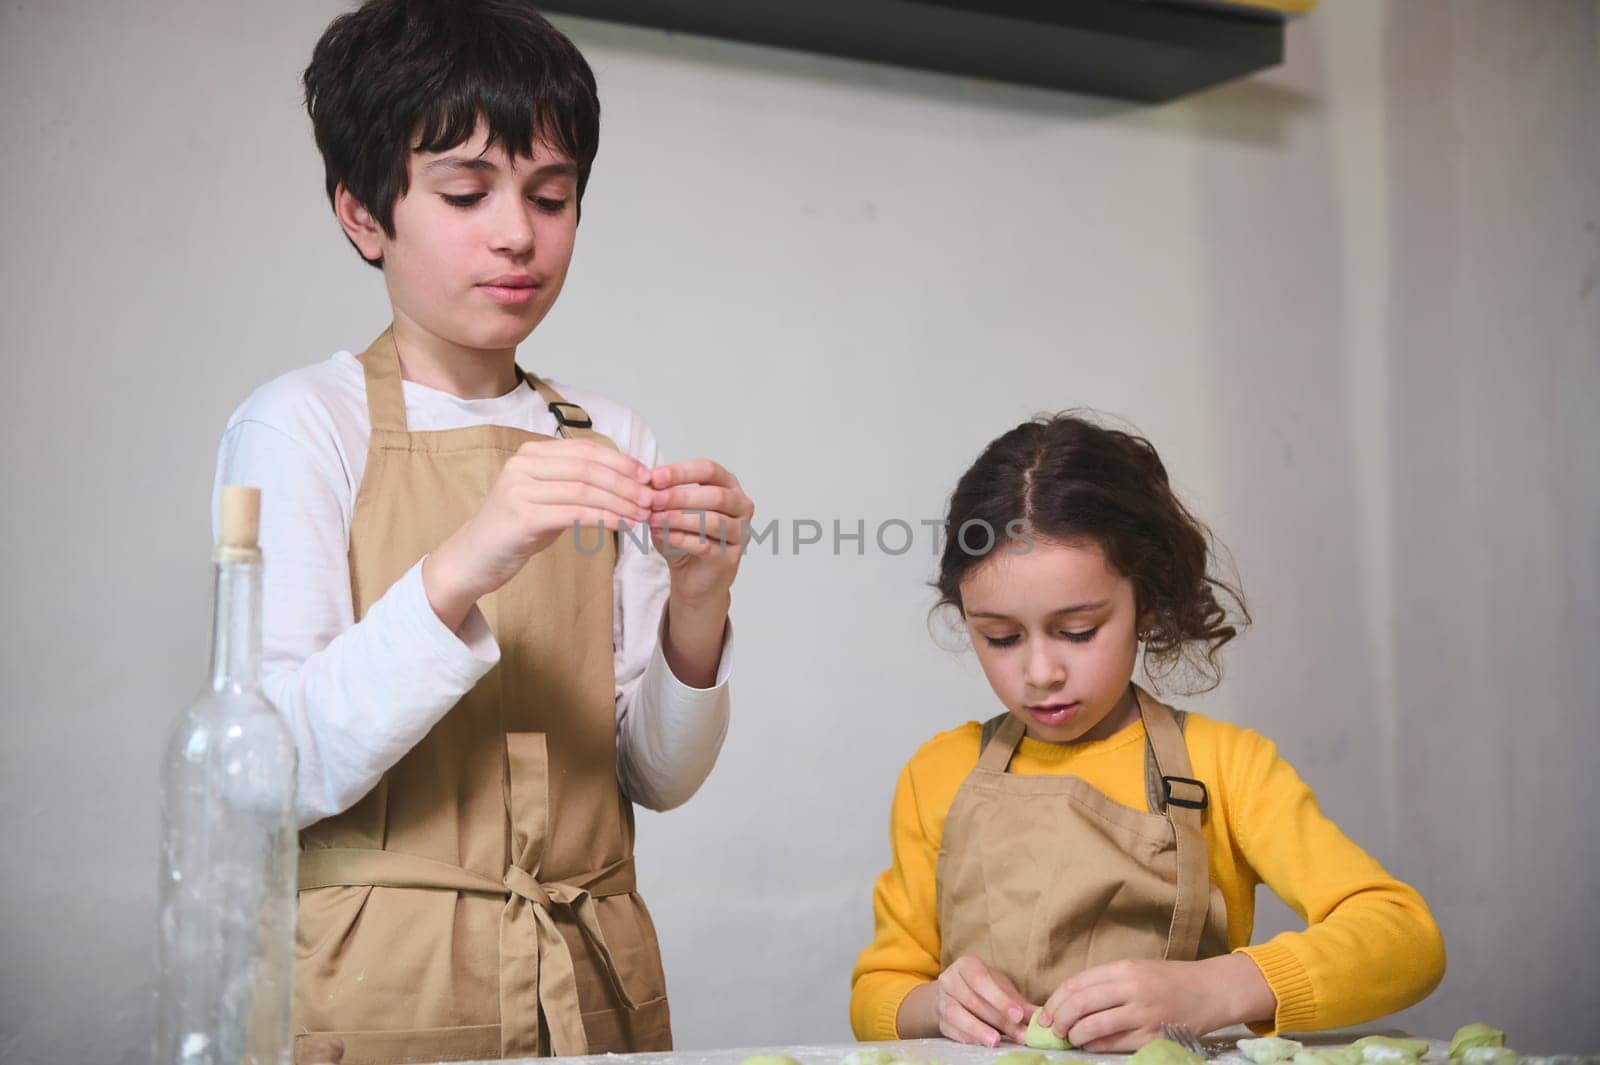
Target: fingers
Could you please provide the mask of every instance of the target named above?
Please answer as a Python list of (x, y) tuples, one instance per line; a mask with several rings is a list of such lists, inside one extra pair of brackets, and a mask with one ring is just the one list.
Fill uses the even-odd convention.
[[(1112, 984), (1124, 987), (1128, 984), (1130, 974), (1127, 962), (1113, 962), (1082, 970), (1062, 982), (1043, 1006), (1039, 1022), (1064, 1037), (1061, 1021), (1069, 1025), (1087, 1010), (1073, 1008), (1076, 996), (1089, 989), (1101, 985)], [(1071, 1017), (1062, 1016), (1071, 1012)]]
[(652, 544), (658, 552), (669, 557), (693, 556), (697, 558), (705, 558), (720, 553), (727, 554), (731, 553), (732, 545), (725, 546), (712, 539), (690, 532), (672, 531), (664, 535), (658, 530), (652, 530)]
[(1127, 996), (1118, 985), (1107, 983), (1094, 984), (1082, 990), (1070, 990), (1070, 982), (1058, 988), (1046, 1005), (1039, 1023), (1046, 1024), (1058, 1036), (1067, 1039), (1075, 1045), (1080, 1045), (1078, 1026), (1080, 1021), (1092, 1015), (1126, 1004)]
[(998, 1046), (1001, 1038), (994, 1028), (975, 1017), (970, 1011), (957, 1005), (940, 1012), (940, 1031), (945, 1037), (959, 1042), (990, 1047)]
[(555, 457), (581, 459), (608, 467), (630, 480), (643, 485), (650, 481), (651, 469), (636, 459), (616, 449), (591, 440), (562, 438), (557, 440), (530, 441), (519, 448), (517, 454), (519, 458), (539, 460)]
[[(1057, 1022), (1066, 1021), (1069, 1026), (1076, 1017), (1069, 1016), (1072, 1012), (1070, 1007), (1071, 995), (1067, 983), (1062, 983), (1050, 996), (1043, 1005), (1038, 1019), (1038, 1023), (1055, 1031)], [(1064, 1037), (1063, 1032), (1056, 1030), (1056, 1035)]]
[(732, 489), (740, 488), (738, 480), (727, 470), (719, 464), (709, 459), (696, 459), (670, 465), (657, 467), (651, 471), (649, 483), (656, 489), (664, 489), (686, 484), (715, 485)]
[(1020, 1013), (1015, 1031), (1012, 1035), (1013, 1041), (1021, 1044), (1024, 1040), (1028, 1021), (1034, 1012), (1034, 1007), (1022, 994), (1011, 979), (1003, 973), (990, 968), (989, 972), (998, 985), (1017, 1007)]
[(715, 485), (694, 484), (655, 491), (652, 506), (656, 511), (675, 510), (696, 510), (721, 513), (737, 518), (748, 519), (754, 515), (754, 504), (742, 490)]
[(1075, 1026), (1068, 1038), (1075, 1047), (1095, 1053), (1108, 1053), (1133, 1051), (1159, 1036), (1158, 1023), (1145, 1020), (1136, 1008), (1127, 1004), (1087, 1015)]
[(731, 473), (713, 460), (697, 459), (651, 469), (624, 454), (588, 440), (564, 439), (526, 443), (507, 466), (516, 484), (511, 490), (517, 500), (544, 509), (537, 524), (543, 528), (556, 518), (569, 521), (573, 511), (548, 508), (582, 508), (582, 523), (617, 530), (620, 522), (649, 526), (656, 548), (676, 556), (741, 555), (754, 505)]
[(541, 455), (519, 455), (507, 464), (508, 473), (524, 481), (552, 484), (580, 484), (602, 489), (620, 499), (627, 501), (627, 510), (650, 511), (656, 492), (609, 464), (589, 457), (548, 453)]
[[(547, 507), (542, 510), (539, 524), (545, 531), (559, 534), (571, 529), (576, 535), (583, 534), (579, 544), (588, 545), (590, 538), (587, 531), (599, 528), (611, 533), (624, 533), (635, 524), (611, 511), (599, 508), (575, 505)], [(598, 548), (589, 548), (591, 553)]]
[(718, 530), (708, 527), (704, 533), (697, 527), (685, 529), (675, 524), (668, 526), (652, 523), (650, 527), (652, 544), (658, 552), (671, 557), (693, 556), (701, 559), (716, 556), (728, 557), (737, 560), (742, 559), (744, 548), (740, 532), (737, 528), (730, 526), (723, 532), (727, 540), (718, 540)]
[(645, 524), (650, 516), (649, 510), (630, 497), (624, 496), (609, 488), (579, 481), (529, 479), (514, 490), (515, 497), (524, 503), (540, 507), (577, 508), (604, 514), (609, 520), (607, 528), (614, 527), (617, 521), (625, 521), (637, 525)]
[(616, 450), (585, 440), (538, 441), (522, 446), (513, 462), (516, 473), (533, 481), (586, 484), (610, 493), (615, 499), (602, 500), (590, 493), (555, 496), (543, 492), (533, 497), (543, 502), (571, 502), (605, 506), (638, 523), (650, 517), (653, 525), (692, 528), (721, 543), (738, 543), (742, 532), (738, 522), (754, 517), (754, 505), (730, 472), (712, 460), (698, 459), (652, 470)]
[(1025, 1030), (1024, 1022), (1030, 1007), (1016, 993), (1010, 980), (992, 971), (980, 958), (967, 955), (951, 964), (939, 978), (941, 993), (940, 1021), (942, 1030), (951, 1037), (988, 1046), (997, 1046), (1003, 1035), (1020, 1043)]
[(723, 548), (742, 547), (747, 526), (743, 519), (736, 519), (725, 514), (701, 512), (666, 511), (650, 514), (649, 523), (653, 532), (685, 534), (699, 541)]
[(1028, 1011), (1018, 995), (1007, 991), (993, 971), (985, 966), (975, 968), (964, 974), (970, 987), (984, 1008), (980, 1015), (987, 1023), (1002, 1032), (1013, 1033), (1020, 1031), (1024, 1033)]

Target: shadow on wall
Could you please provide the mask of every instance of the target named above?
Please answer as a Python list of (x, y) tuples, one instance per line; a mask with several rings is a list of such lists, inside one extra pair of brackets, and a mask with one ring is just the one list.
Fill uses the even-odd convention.
[[(1182, 111), (1152, 113), (1151, 125), (1180, 127), (1196, 146), (1191, 157), (1196, 232), (1189, 244), (1202, 257), (1188, 273), (1203, 282), (1205, 333), (1172, 358), (1205, 359), (1205, 390), (1193, 398), (1214, 438), (1216, 498), (1192, 501), (1234, 560), (1254, 622), (1224, 656), (1224, 678), (1205, 711), (1271, 737), (1316, 793), (1325, 811), (1357, 842), (1387, 864), (1392, 857), (1387, 774), (1373, 772), (1372, 753), (1385, 730), (1378, 687), (1379, 663), (1370, 632), (1367, 567), (1380, 563), (1363, 551), (1363, 488), (1357, 474), (1350, 434), (1359, 423), (1347, 377), (1350, 316), (1347, 205), (1340, 201), (1329, 96), (1344, 87), (1329, 71), (1324, 26), (1309, 25), (1293, 64), (1296, 86), (1274, 82), (1283, 72), (1221, 88), (1193, 99)], [(1305, 923), (1267, 891), (1260, 891), (1254, 942)], [(1183, 456), (1168, 458), (1181, 485)]]
[(1165, 130), (1205, 143), (1269, 148), (1285, 146), (1290, 128), (1320, 109), (1318, 95), (1300, 88), (1269, 81), (1263, 76), (1256, 76), (1214, 89), (1185, 100), (1181, 108), (1158, 107), (1139, 115), (1137, 124), (1147, 128)]
[(1600, 1047), (1593, 950), (1600, 937), (1595, 884), (1600, 875), (1600, 839), (1590, 815), (1600, 797), (1593, 759), (1599, 749), (1600, 583), (1593, 546), (1600, 541), (1600, 491), (1594, 472), (1600, 449), (1600, 300), (1592, 287), (1600, 261), (1600, 64), (1596, 60), (1600, 10), (1592, 3), (1521, 5), (1429, 1), (1386, 6), (1386, 79), (1391, 100), (1388, 146), (1394, 280), (1389, 317), (1397, 671), (1401, 765), (1398, 844), (1428, 874), (1422, 887), (1445, 933), (1450, 965), (1441, 991), (1414, 1012), (1415, 1027), (1438, 1033), (1471, 1019), (1500, 1026), (1523, 1052), (1591, 1052)]

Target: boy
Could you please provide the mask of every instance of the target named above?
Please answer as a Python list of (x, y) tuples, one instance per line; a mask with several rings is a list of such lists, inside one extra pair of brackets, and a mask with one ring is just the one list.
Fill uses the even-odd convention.
[(669, 1016), (658, 945), (634, 879), (632, 802), (662, 810), (683, 803), (708, 775), (726, 731), (729, 591), (740, 561), (739, 523), (754, 511), (734, 476), (708, 459), (661, 466), (652, 431), (623, 406), (523, 374), (514, 353), (552, 306), (565, 277), (598, 134), (598, 103), (591, 69), (570, 42), (521, 0), (372, 0), (328, 26), (305, 74), (306, 96), (335, 214), (350, 243), (384, 274), (394, 322), (359, 358), (345, 352), (265, 385), (234, 413), (220, 447), (218, 480), (263, 488), (264, 688), (297, 736), (301, 831), (295, 1008), (299, 1057), (341, 1041), (348, 1064), (670, 1049)]

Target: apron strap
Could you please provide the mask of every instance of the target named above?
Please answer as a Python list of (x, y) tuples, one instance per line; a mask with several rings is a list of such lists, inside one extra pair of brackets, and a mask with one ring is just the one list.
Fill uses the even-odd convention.
[[(1153, 763), (1157, 771), (1153, 782), (1160, 787), (1158, 812), (1165, 813), (1174, 831), (1177, 872), (1176, 899), (1165, 955), (1168, 960), (1195, 960), (1209, 904), (1209, 872), (1202, 820), (1207, 797), (1204, 785), (1188, 776), (1191, 771), (1184, 735), (1173, 711), (1135, 686), (1135, 694), (1146, 729), (1148, 741), (1147, 767)], [(1153, 785), (1147, 769), (1147, 791)]]
[[(392, 325), (373, 341), (361, 357), (365, 380), (370, 425), (375, 430), (407, 431), (402, 378)], [(605, 438), (593, 429), (592, 419), (582, 407), (567, 401), (544, 381), (514, 365), (518, 379), (528, 384), (544, 401), (557, 422), (559, 435), (569, 438)]]
[(528, 374), (517, 366), (516, 374), (540, 395), (557, 422), (559, 435), (565, 438), (592, 438), (607, 439), (594, 430), (592, 419), (582, 407), (567, 401), (555, 390), (537, 376)]
[[(1148, 739), (1145, 748), (1145, 777), (1147, 808), (1151, 813), (1165, 814), (1167, 806), (1167, 789), (1169, 785), (1165, 783), (1160, 765), (1157, 760), (1152, 743)], [(1180, 799), (1188, 798), (1207, 799), (1203, 784), (1197, 790), (1187, 783), (1189, 778), (1174, 778), (1173, 794)], [(1187, 711), (1169, 708), (1181, 735), (1186, 732)]]
[(371, 343), (361, 357), (365, 381), (370, 427), (375, 431), (383, 430), (405, 432), (407, 428), (398, 354), (391, 325)]
[(1015, 715), (1005, 713), (985, 723), (982, 729), (982, 748), (977, 765), (978, 769), (1001, 774), (1005, 773), (1016, 750), (1025, 734), (1025, 727)]
[[(570, 913), (596, 952), (612, 990), (627, 1010), (638, 1008), (622, 983), (592, 902), (596, 898), (629, 894), (637, 890), (633, 859), (626, 857), (601, 869), (553, 882), (544, 882), (520, 867), (512, 864), (501, 879), (417, 855), (373, 848), (314, 848), (300, 852), (298, 891), (337, 886), (366, 886), (442, 890), (498, 896), (508, 900), (501, 922), (501, 1021), (503, 1045), (539, 1050), (541, 1013), (549, 1026), (550, 1052), (561, 1057), (587, 1053), (571, 953), (551, 913), (558, 906)], [(506, 967), (509, 959), (521, 960), (524, 965)]]
[[(515, 888), (509, 882), (516, 874), (512, 873), (501, 879), (436, 860), (396, 851), (349, 847), (317, 848), (300, 851), (297, 892), (340, 886), (360, 886), (442, 890), (506, 896), (526, 890), (527, 882), (519, 879)], [(555, 882), (538, 882), (538, 887), (554, 902), (565, 904), (563, 900), (582, 894), (595, 898), (631, 894), (637, 890), (633, 859), (628, 857), (599, 869)]]

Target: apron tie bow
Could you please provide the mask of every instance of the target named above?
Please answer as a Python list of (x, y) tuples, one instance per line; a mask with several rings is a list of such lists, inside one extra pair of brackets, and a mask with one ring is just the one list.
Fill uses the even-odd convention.
[[(510, 865), (503, 879), (509, 896), (502, 921), (501, 946), (503, 959), (513, 955), (527, 962), (523, 969), (531, 978), (518, 992), (502, 974), (502, 1041), (507, 1052), (539, 1053), (540, 1014), (549, 1027), (550, 1052), (556, 1056), (575, 1056), (587, 1054), (587, 1041), (582, 1025), (571, 951), (552, 914), (557, 906), (569, 912), (601, 961), (601, 968), (617, 1000), (629, 1011), (638, 1008), (619, 977), (612, 953), (605, 940), (589, 890), (564, 882), (544, 883), (518, 865)], [(540, 1008), (536, 1011), (515, 1009), (513, 994), (536, 994)]]
[(507, 870), (504, 879), (505, 888), (513, 895), (521, 898), (542, 910), (549, 911), (554, 901), (545, 887), (536, 880), (532, 874), (515, 865), (510, 865)]

